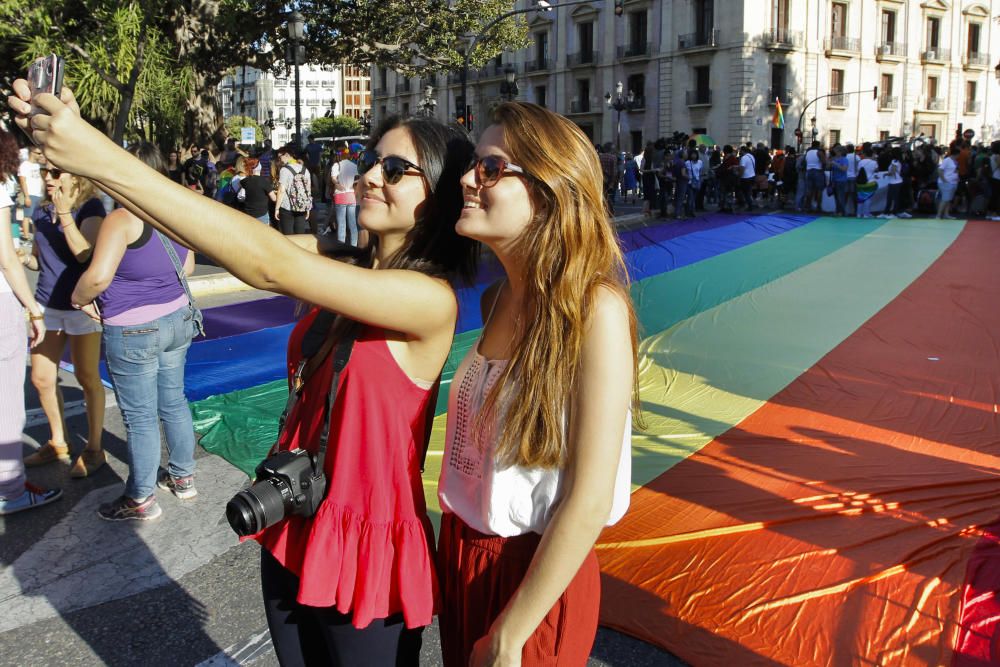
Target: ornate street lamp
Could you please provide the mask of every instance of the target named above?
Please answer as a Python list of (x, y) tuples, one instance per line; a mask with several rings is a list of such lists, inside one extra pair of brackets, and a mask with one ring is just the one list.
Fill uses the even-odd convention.
[(304, 16), (297, 11), (292, 11), (288, 18), (287, 28), (290, 45), (288, 53), (290, 57), (286, 59), (294, 63), (295, 71), (294, 89), (295, 95), (295, 141), (300, 142), (301, 131), (300, 86), (300, 74), (299, 67), (305, 60), (305, 50), (302, 42), (304, 35)]
[(500, 94), (503, 99), (507, 101), (513, 101), (517, 96), (519, 92), (516, 80), (516, 70), (512, 64), (507, 63), (504, 68), (504, 80), (500, 85)]
[(423, 115), (429, 118), (434, 117), (436, 109), (437, 101), (434, 97), (434, 89), (432, 85), (427, 85), (424, 89), (424, 93), (420, 105)]
[(366, 109), (361, 119), (361, 122), (365, 136), (369, 136), (371, 132), (371, 128), (372, 122), (370, 110)]
[(623, 97), (624, 89), (623, 83), (619, 81), (616, 86), (616, 93), (614, 98), (610, 92), (605, 93), (606, 103), (609, 109), (613, 109), (617, 112), (616, 135), (616, 149), (619, 154), (621, 153), (620, 137), (621, 125), (621, 115), (623, 111), (627, 111), (635, 108), (636, 100), (633, 91), (629, 91), (627, 97)]
[(330, 99), (330, 109), (324, 113), (324, 117), (330, 118), (335, 117), (336, 113), (336, 109), (337, 103), (336, 99)]

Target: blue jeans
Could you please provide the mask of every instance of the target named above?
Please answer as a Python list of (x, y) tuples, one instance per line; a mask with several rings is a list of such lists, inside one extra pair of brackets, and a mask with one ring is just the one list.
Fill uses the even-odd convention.
[(184, 392), (184, 369), (186, 354), (195, 331), (192, 309), (187, 306), (148, 323), (132, 326), (105, 325), (103, 332), (107, 364), (127, 432), (129, 473), (124, 494), (134, 500), (144, 499), (153, 493), (160, 460), (160, 421), (162, 421), (168, 449), (168, 472), (173, 478), (193, 475), (195, 441), (191, 414)]
[(358, 246), (358, 234), (357, 217), (356, 212), (357, 208), (357, 204), (334, 204), (335, 213), (337, 240), (342, 243), (346, 243), (348, 236), (348, 229), (350, 232), (350, 245)]
[(679, 218), (682, 214), (682, 209), (686, 204), (689, 181), (682, 179), (675, 180), (674, 189), (674, 197), (673, 201), (674, 207), (674, 216)]
[(848, 184), (846, 180), (840, 181), (832, 180), (836, 207), (836, 213), (840, 215), (846, 215), (847, 190)]

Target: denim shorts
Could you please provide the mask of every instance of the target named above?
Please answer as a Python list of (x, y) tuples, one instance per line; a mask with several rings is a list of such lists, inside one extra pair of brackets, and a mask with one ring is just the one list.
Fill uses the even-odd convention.
[(810, 169), (807, 173), (807, 186), (810, 191), (822, 190), (826, 185), (826, 179), (825, 174), (822, 170), (814, 169)]
[(945, 202), (949, 202), (953, 200), (957, 189), (957, 184), (951, 184), (940, 181), (938, 181), (938, 190), (941, 201)]

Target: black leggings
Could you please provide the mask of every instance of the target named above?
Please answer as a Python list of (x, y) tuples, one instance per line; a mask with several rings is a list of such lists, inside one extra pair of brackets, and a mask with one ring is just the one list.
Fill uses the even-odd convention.
[(295, 602), (299, 586), (299, 578), (286, 569), (265, 549), (261, 549), (261, 582), (266, 615), (271, 637), (280, 665), (287, 667), (323, 666), (350, 667), (361, 665), (392, 667), (418, 666), (422, 639), (422, 628), (406, 629), (401, 613), (386, 619), (376, 619), (364, 629), (355, 629), (351, 623), (351, 615), (338, 612), (334, 607), (310, 607)]

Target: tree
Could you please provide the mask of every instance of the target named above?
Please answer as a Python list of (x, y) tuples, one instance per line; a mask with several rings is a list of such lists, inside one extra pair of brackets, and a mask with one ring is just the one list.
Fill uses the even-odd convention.
[[(287, 3), (283, 0), (46, 0), (4, 0), (0, 7), (0, 79), (7, 84), (22, 71), (31, 55), (54, 51), (74, 60), (72, 85), (86, 77), (100, 78), (107, 89), (96, 85), (81, 100), (88, 118), (120, 139), (131, 125), (145, 131), (182, 127), (185, 139), (222, 142), (225, 135), (216, 88), (227, 70), (244, 64), (277, 73), (285, 70)], [(303, 0), (296, 4), (307, 20), (305, 43), (308, 62), (321, 65), (377, 65), (392, 68), (405, 75), (451, 70), (461, 66), (464, 39), (488, 21), (513, 7), (512, 0), (338, 0)], [(521, 48), (526, 44), (524, 22), (507, 19), (479, 41), (470, 61), (480, 67), (502, 50)], [(144, 87), (164, 91), (150, 81), (172, 82), (182, 99), (174, 105), (172, 96), (152, 100)], [(133, 105), (138, 107), (148, 122), (137, 122)], [(181, 119), (165, 117), (180, 111)]]
[(314, 119), (311, 123), (309, 129), (310, 134), (314, 137), (336, 137), (360, 135), (364, 133), (361, 123), (352, 116), (341, 115), (333, 117), (322, 117)]
[(235, 138), (240, 144), (241, 134), (242, 127), (253, 127), (255, 134), (255, 143), (262, 143), (264, 136), (263, 130), (254, 118), (247, 116), (232, 116), (225, 121), (225, 130), (228, 137)]

